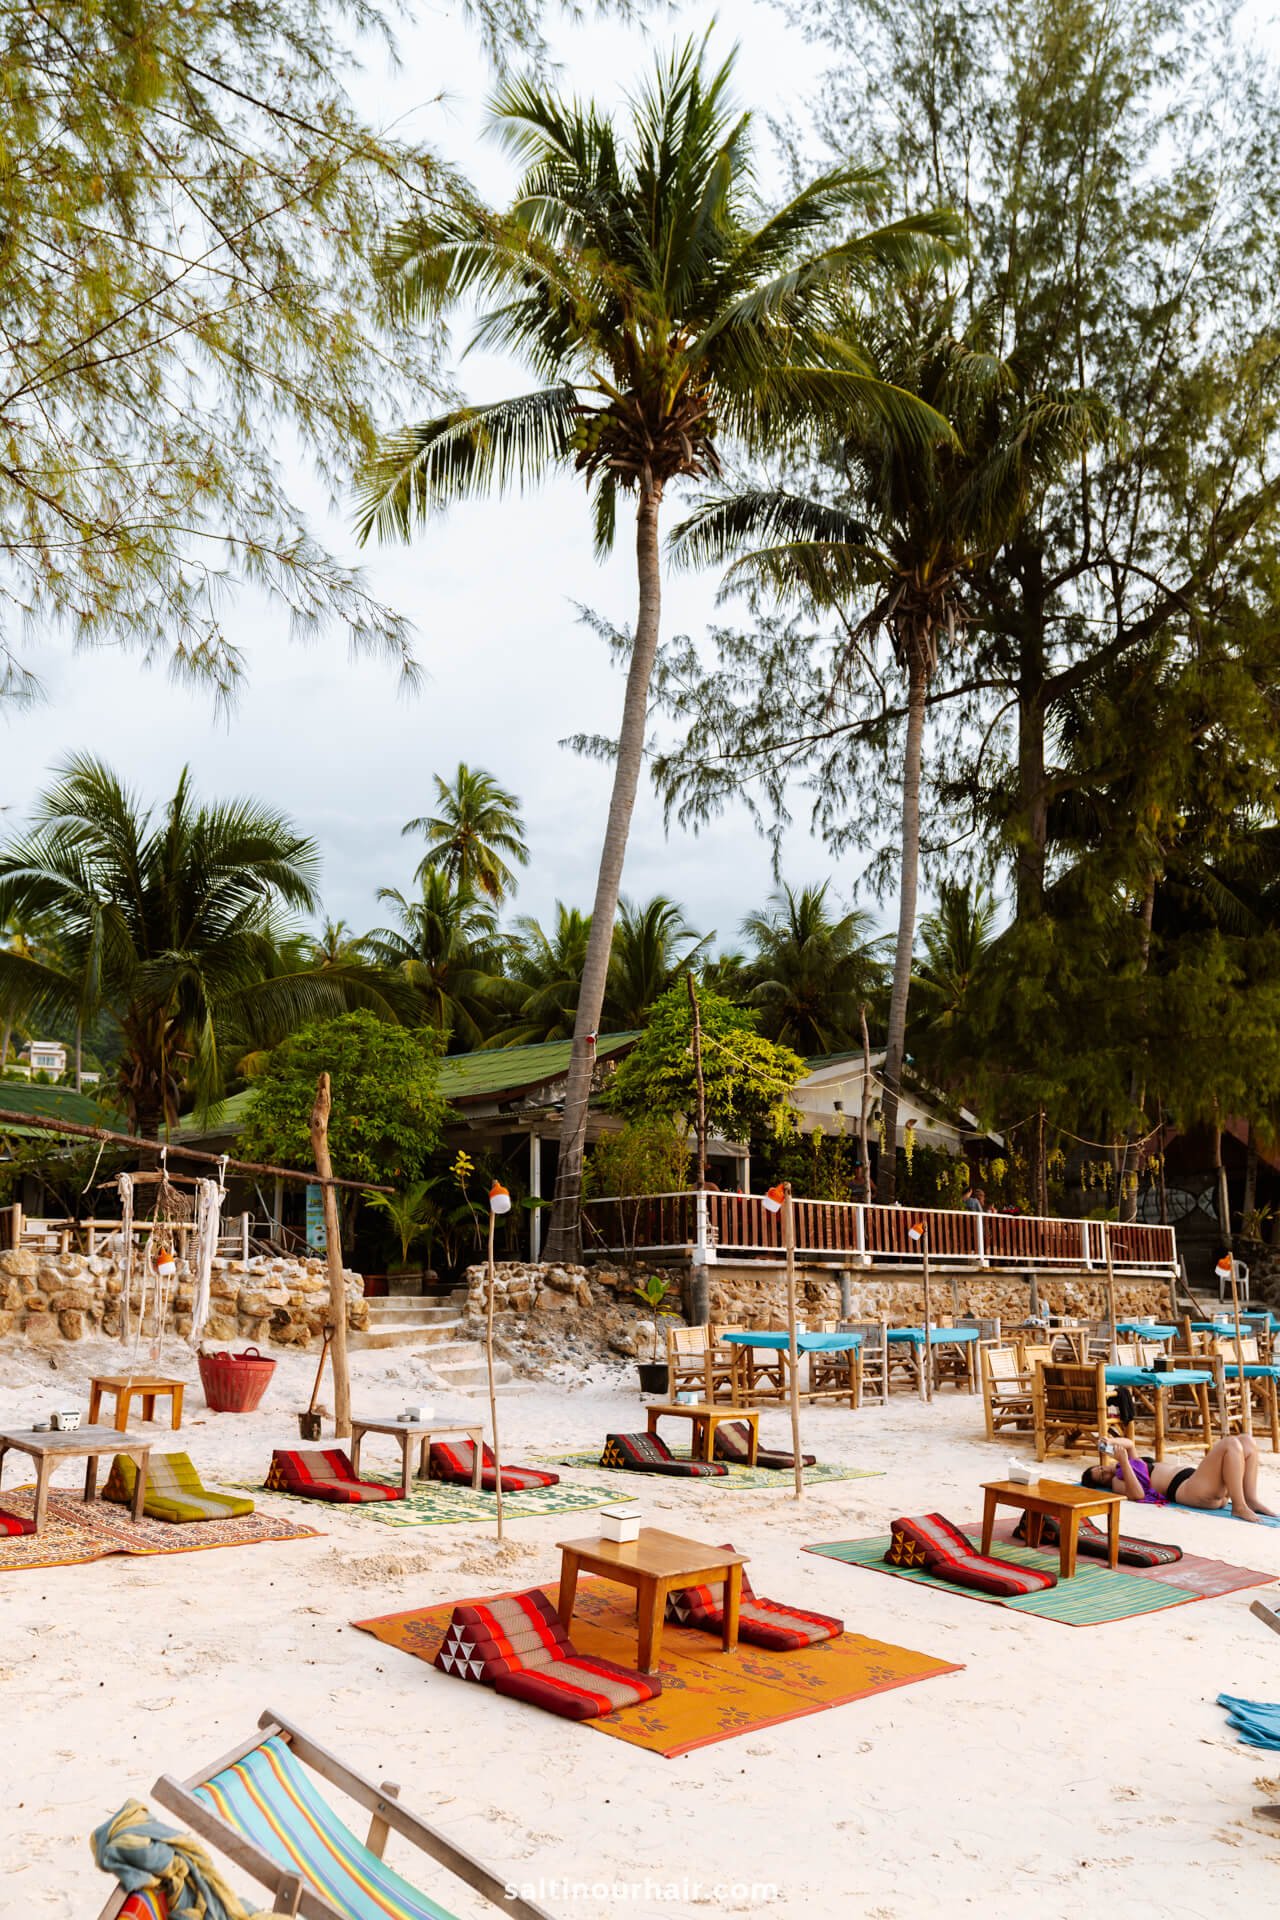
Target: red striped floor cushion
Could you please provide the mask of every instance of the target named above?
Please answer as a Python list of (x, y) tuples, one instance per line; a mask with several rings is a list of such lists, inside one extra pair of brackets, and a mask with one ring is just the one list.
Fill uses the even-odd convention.
[(273, 1452), (269, 1473), (264, 1484), (266, 1489), (339, 1503), (361, 1503), (404, 1499), (404, 1488), (356, 1479), (348, 1454), (342, 1449), (277, 1450)]
[(654, 1698), (662, 1691), (660, 1681), (595, 1657), (578, 1654), (544, 1593), (537, 1589), (455, 1608), (434, 1664), (442, 1670), (572, 1719), (587, 1719)]
[(1016, 1598), (1056, 1586), (1057, 1576), (979, 1554), (963, 1532), (937, 1513), (915, 1518), (900, 1517), (892, 1522), (890, 1547), (883, 1557), (888, 1564), (923, 1571), (958, 1585), (1004, 1598)]
[[(434, 1441), (429, 1448), (427, 1478), (450, 1483), (472, 1485), (475, 1456), (474, 1443), (468, 1440), (454, 1443)], [(554, 1472), (530, 1468), (504, 1465), (501, 1471), (501, 1483), (503, 1492), (515, 1492), (558, 1485), (561, 1477)], [(488, 1492), (495, 1491), (497, 1477), (494, 1454), (486, 1442), (482, 1449), (481, 1489)]]
[(35, 1530), (34, 1520), (21, 1517), (0, 1509), (0, 1537), (19, 1537), (34, 1534)]
[[(1123, 1564), (1147, 1568), (1176, 1563), (1182, 1559), (1182, 1549), (1173, 1545), (1154, 1542), (1120, 1533), (1118, 1561)], [(1109, 1550), (1107, 1532), (1086, 1516), (1078, 1525), (1078, 1553), (1091, 1557), (1107, 1559)], [(1052, 1516), (1043, 1516), (1039, 1543), (1045, 1547), (1057, 1547), (1060, 1540), (1060, 1525)], [(1027, 1533), (1027, 1517), (1025, 1513), (1014, 1531), (1014, 1538), (1025, 1541)]]
[[(719, 1424), (714, 1434), (713, 1453), (715, 1457), (737, 1465), (750, 1465), (750, 1426), (745, 1421)], [(793, 1469), (795, 1461), (794, 1454), (760, 1447), (754, 1464), (760, 1467), (777, 1470)], [(802, 1454), (802, 1462), (805, 1467), (816, 1465), (816, 1455)]]
[(720, 1477), (728, 1475), (728, 1468), (724, 1464), (677, 1460), (666, 1443), (659, 1436), (642, 1433), (623, 1434), (609, 1433), (606, 1440), (600, 1463), (603, 1467), (661, 1474), (677, 1477)]
[[(739, 1640), (775, 1651), (797, 1650), (840, 1635), (844, 1629), (841, 1619), (810, 1612), (755, 1595), (744, 1569), (739, 1614)], [(723, 1588), (700, 1586), (672, 1591), (667, 1600), (666, 1618), (674, 1623), (718, 1634), (723, 1628)], [(734, 1552), (731, 1543), (722, 1550)]]

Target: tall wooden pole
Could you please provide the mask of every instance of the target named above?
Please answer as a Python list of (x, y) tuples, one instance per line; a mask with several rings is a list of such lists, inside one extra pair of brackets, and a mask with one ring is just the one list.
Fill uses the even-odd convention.
[(1114, 1264), (1110, 1222), (1102, 1222), (1105, 1260), (1110, 1357), (1112, 1365), (1117, 1364), (1117, 1324)]
[(1228, 1251), (1231, 1267), (1231, 1284), (1234, 1324), (1234, 1338), (1241, 1403), (1243, 1432), (1252, 1434), (1252, 1417), (1251, 1392), (1245, 1376), (1242, 1346), (1242, 1334), (1238, 1280), (1234, 1255)]
[(496, 1523), (497, 1539), (502, 1542), (504, 1530), (503, 1500), (493, 1341), (496, 1282), (494, 1248), (496, 1216), (491, 1204), (488, 1228), (486, 1322), (485, 1347), (491, 1421), (492, 1445), (495, 1470)]
[(691, 972), (685, 975), (692, 1016), (692, 1052), (696, 1090), (696, 1131), (697, 1175), (699, 1191), (705, 1189), (707, 1177), (706, 1142), (707, 1137), (705, 1091), (702, 1057), (700, 1011), (694, 978)]
[(331, 1086), (329, 1073), (321, 1072), (309, 1127), (315, 1165), (321, 1181), (326, 1238), (326, 1258), (330, 1288), (330, 1317), (332, 1324), (331, 1356), (335, 1394), (335, 1437), (341, 1440), (349, 1438), (351, 1430), (351, 1399), (347, 1336), (347, 1306), (339, 1219), (328, 1140), (328, 1127), (331, 1110)]
[(801, 1445), (799, 1399), (796, 1278), (795, 1259), (795, 1230), (791, 1182), (784, 1183), (782, 1215), (785, 1254), (789, 1347), (789, 1395), (795, 1483), (795, 1499), (800, 1500), (803, 1490), (803, 1459)]
[(922, 1268), (924, 1307), (924, 1350), (923, 1355), (925, 1395), (925, 1400), (931, 1404), (933, 1389), (931, 1279), (929, 1246), (927, 1226), (922, 1222), (920, 1226), (922, 1254)]

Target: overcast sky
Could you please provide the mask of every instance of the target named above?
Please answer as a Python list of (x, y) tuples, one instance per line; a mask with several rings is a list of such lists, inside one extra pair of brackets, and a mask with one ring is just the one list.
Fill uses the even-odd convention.
[[(59, 758), (73, 749), (99, 753), (148, 795), (167, 795), (182, 763), (189, 760), (205, 795), (254, 794), (286, 808), (322, 849), (324, 909), (361, 927), (377, 923), (376, 886), (407, 884), (418, 855), (399, 829), (430, 806), (430, 775), (465, 761), (490, 768), (522, 797), (533, 857), (516, 906), (544, 918), (557, 898), (589, 907), (610, 775), (556, 744), (570, 732), (616, 732), (623, 684), (597, 639), (576, 622), (575, 602), (585, 602), (621, 625), (634, 615), (634, 562), (626, 540), (606, 567), (594, 562), (583, 490), (566, 479), (526, 497), (457, 507), (404, 550), (372, 550), (365, 559), (375, 591), (414, 620), (427, 683), (416, 699), (398, 699), (392, 670), (373, 661), (352, 663), (336, 634), (305, 650), (289, 642), (283, 621), (247, 598), (238, 617), (250, 678), (228, 725), (218, 722), (206, 697), (178, 690), (122, 653), (71, 654), (57, 646), (33, 657), (49, 697), (36, 711), (0, 718), (0, 800), (13, 824)], [(491, 77), (454, 7), (421, 7), (402, 38), (403, 70), (368, 75), (366, 112), (426, 138), (496, 198), (508, 192), (514, 176), (502, 152), (478, 136)], [(738, 922), (771, 888), (767, 851), (742, 816), (695, 838), (665, 832), (654, 797), (642, 790), (623, 884), (633, 898), (664, 891), (682, 902), (694, 924), (732, 943)], [(739, 91), (743, 104), (778, 114), (802, 102), (818, 58), (767, 6), (735, 0), (712, 44), (725, 49), (740, 39)], [(710, 26), (716, 9), (696, 4), (657, 18), (652, 33), (596, 23), (552, 33), (567, 85), (618, 98), (660, 45)], [(680, 575), (666, 583), (664, 630), (701, 632), (713, 614), (715, 581)], [(461, 369), (466, 391), (476, 397), (524, 389), (530, 379), (515, 366), (468, 360)], [(821, 847), (796, 833), (788, 872), (799, 881), (824, 876), (831, 866)], [(325, 536), (342, 557), (356, 558), (347, 526), (318, 514)]]

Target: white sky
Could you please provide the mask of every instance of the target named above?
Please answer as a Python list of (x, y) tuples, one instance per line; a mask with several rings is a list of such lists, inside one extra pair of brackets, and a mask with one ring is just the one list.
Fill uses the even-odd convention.
[[(621, 625), (631, 622), (635, 567), (625, 538), (608, 566), (595, 564), (583, 491), (566, 479), (523, 498), (460, 506), (403, 550), (370, 550), (365, 561), (375, 592), (414, 619), (428, 682), (416, 699), (398, 699), (392, 669), (373, 661), (350, 662), (337, 634), (303, 650), (289, 642), (282, 620), (246, 597), (240, 607), (250, 680), (228, 725), (219, 724), (206, 697), (181, 691), (121, 653), (72, 655), (62, 646), (32, 655), (49, 697), (35, 712), (0, 717), (0, 802), (5, 826), (16, 821), (58, 759), (73, 749), (99, 753), (147, 795), (167, 796), (184, 760), (207, 797), (251, 793), (285, 808), (322, 848), (324, 909), (361, 927), (379, 923), (377, 885), (407, 886), (419, 852), (399, 828), (430, 808), (430, 775), (463, 761), (488, 767), (523, 798), (533, 858), (516, 909), (547, 917), (556, 898), (589, 908), (610, 773), (557, 746), (571, 732), (615, 733), (623, 686), (598, 640), (576, 622), (574, 602), (586, 603)], [(491, 75), (454, 7), (419, 7), (401, 36), (403, 70), (369, 75), (365, 111), (429, 140), (494, 197), (502, 198), (515, 177), (504, 155), (478, 135)], [(653, 794), (641, 791), (623, 889), (639, 899), (661, 890), (682, 902), (693, 924), (735, 944), (737, 924), (771, 889), (767, 851), (741, 816), (702, 835), (666, 837)], [(764, 4), (735, 0), (713, 44), (726, 50), (740, 38), (739, 94), (743, 104), (776, 114), (800, 101), (818, 59)], [(655, 43), (645, 31), (595, 23), (552, 34), (568, 86), (619, 97)], [(713, 615), (715, 581), (682, 575), (666, 584), (665, 631), (701, 631)], [(515, 366), (467, 361), (461, 375), (471, 395), (523, 390), (530, 378)], [(712, 24), (714, 7), (693, 4), (655, 17), (652, 32), (661, 45)], [(789, 878), (824, 878), (831, 867), (821, 847), (797, 833)], [(320, 514), (317, 526), (342, 558), (357, 557), (347, 527)]]

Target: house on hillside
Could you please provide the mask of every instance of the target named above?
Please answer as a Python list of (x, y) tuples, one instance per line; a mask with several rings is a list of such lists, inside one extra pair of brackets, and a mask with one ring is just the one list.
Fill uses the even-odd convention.
[[(878, 1155), (878, 1132), (882, 1114), (884, 1049), (872, 1050), (868, 1060), (860, 1050), (810, 1058), (808, 1076), (797, 1085), (792, 1098), (806, 1130), (821, 1126), (824, 1132), (857, 1136), (865, 1078), (869, 1064), (871, 1089), (869, 1124), (873, 1173)], [(959, 1158), (1001, 1149), (1002, 1136), (984, 1131), (970, 1109), (948, 1103), (945, 1096), (927, 1088), (908, 1068), (904, 1072), (898, 1110), (896, 1147), (904, 1146), (908, 1128), (913, 1128), (915, 1143)]]
[(67, 1047), (59, 1041), (42, 1041), (32, 1040), (21, 1048), (18, 1058), (19, 1070), (25, 1069), (29, 1078), (43, 1073), (53, 1080), (59, 1080), (67, 1071)]

